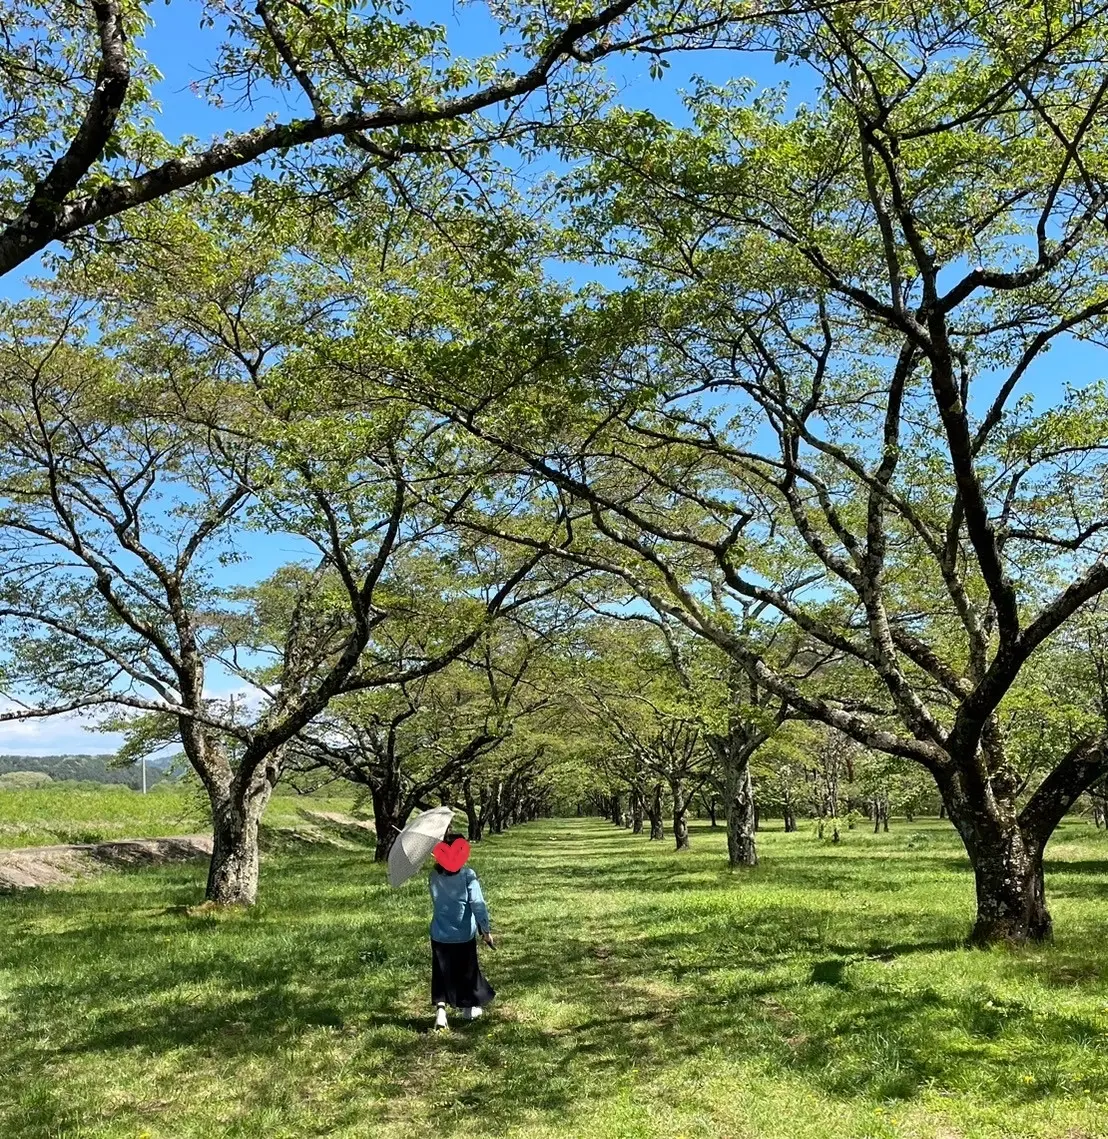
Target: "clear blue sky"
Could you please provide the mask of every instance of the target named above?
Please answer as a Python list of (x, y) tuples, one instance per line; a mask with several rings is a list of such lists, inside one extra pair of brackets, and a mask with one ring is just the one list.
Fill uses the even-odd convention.
[[(164, 77), (155, 94), (163, 105), (160, 127), (171, 139), (191, 134), (203, 141), (222, 132), (257, 125), (260, 111), (216, 110), (189, 88), (204, 75), (218, 45), (218, 33), (199, 28), (201, 6), (193, 0), (174, 0), (150, 6), (155, 23), (145, 42), (146, 51)], [(792, 104), (811, 98), (811, 89), (800, 86), (801, 74), (773, 63), (771, 56), (714, 52), (671, 57), (671, 67), (662, 81), (649, 79), (647, 58), (628, 57), (608, 63), (609, 74), (619, 89), (619, 101), (627, 105), (650, 108), (658, 117), (686, 121), (680, 95), (696, 74), (718, 83), (741, 75), (751, 78), (761, 87), (790, 81)], [(112, 750), (113, 738), (85, 732), (77, 722), (59, 720), (0, 725), (0, 753), (39, 753)], [(1071, 343), (1057, 346), (1025, 380), (1025, 390), (1034, 393), (1042, 403), (1051, 401), (1063, 381), (1082, 385), (1104, 374), (1101, 350)], [(496, 29), (480, 4), (460, 8), (424, 0), (413, 7), (413, 19), (435, 19), (447, 25), (450, 44), (455, 53), (473, 56), (497, 50)], [(252, 561), (234, 571), (238, 580), (262, 575), (296, 552), (292, 539), (265, 544), (255, 540), (248, 550)], [(276, 91), (262, 106), (285, 119), (290, 113), (304, 113), (304, 107), (290, 104)], [(20, 279), (9, 279), (0, 288), (9, 297), (25, 295), (27, 289)]]

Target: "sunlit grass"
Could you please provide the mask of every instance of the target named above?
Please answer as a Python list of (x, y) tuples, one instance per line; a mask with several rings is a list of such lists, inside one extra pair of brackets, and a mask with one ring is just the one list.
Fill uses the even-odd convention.
[[(197, 787), (159, 785), (146, 795), (122, 785), (80, 786), (60, 782), (39, 787), (0, 791), (0, 848), (95, 842), (114, 839), (155, 837), (206, 832), (210, 824), (203, 794)], [(271, 826), (289, 827), (301, 822), (300, 809), (349, 811), (353, 795), (328, 798), (281, 795), (272, 798), (264, 821)]]
[(521, 1139), (874, 1137), (1078, 1139), (1103, 1135), (1108, 1079), (1104, 877), (1108, 840), (1083, 823), (1068, 824), (1051, 848), (1048, 887), (1058, 935), (1052, 948), (980, 952), (960, 947), (971, 920), (972, 880), (947, 824), (898, 824), (890, 836), (848, 831), (837, 849), (806, 834), (763, 833), (761, 868), (732, 876), (722, 866), (723, 836), (698, 827), (687, 855), (588, 819), (537, 824), (485, 842), (474, 853), (502, 944), (484, 963), (502, 998), (488, 1020), (430, 1034), (426, 898), (421, 884), (391, 892), (367, 851), (289, 847), (265, 861), (260, 904), (245, 915), (196, 914), (204, 872), (201, 864), (105, 875), (63, 891), (6, 897), (0, 904), (0, 1132), (7, 1139), (66, 1137), (307, 1137), (517, 1136)]

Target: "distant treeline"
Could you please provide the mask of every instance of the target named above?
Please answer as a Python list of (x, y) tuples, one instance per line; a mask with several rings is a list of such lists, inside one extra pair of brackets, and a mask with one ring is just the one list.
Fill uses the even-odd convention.
[[(47, 774), (54, 780), (94, 782), (104, 784), (123, 784), (139, 790), (142, 783), (141, 770), (139, 766), (113, 767), (114, 756), (109, 754), (64, 754), (45, 756), (0, 755), (0, 776), (16, 772), (37, 772)], [(150, 760), (147, 764), (147, 787), (170, 777), (164, 769), (162, 761)]]

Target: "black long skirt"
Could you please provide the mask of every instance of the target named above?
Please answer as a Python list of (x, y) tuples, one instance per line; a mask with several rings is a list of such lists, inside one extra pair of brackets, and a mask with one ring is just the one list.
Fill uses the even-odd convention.
[(457, 1008), (465, 1008), (488, 1005), (496, 993), (481, 971), (478, 959), (476, 938), (464, 943), (445, 943), (432, 940), (432, 967), (431, 988), (432, 1004), (448, 1004)]

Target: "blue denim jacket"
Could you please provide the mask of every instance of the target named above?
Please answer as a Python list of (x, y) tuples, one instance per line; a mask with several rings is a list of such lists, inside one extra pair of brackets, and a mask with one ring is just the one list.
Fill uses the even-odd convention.
[(473, 939), (479, 930), (483, 934), (490, 930), (489, 914), (476, 873), (468, 866), (453, 874), (433, 869), (430, 875), (430, 891), (434, 913), (429, 933), (432, 940), (447, 943), (464, 943)]

